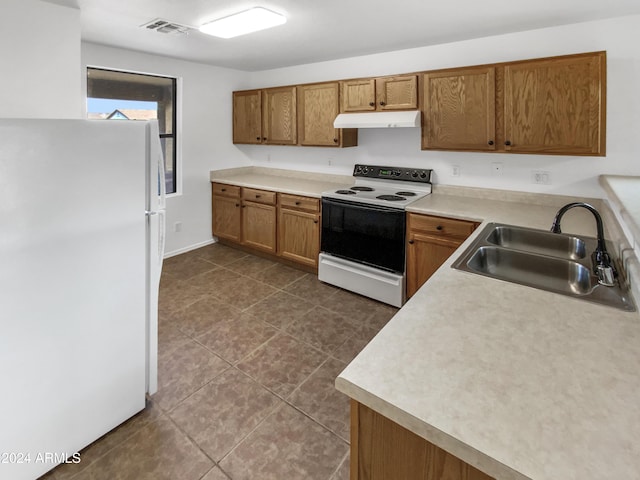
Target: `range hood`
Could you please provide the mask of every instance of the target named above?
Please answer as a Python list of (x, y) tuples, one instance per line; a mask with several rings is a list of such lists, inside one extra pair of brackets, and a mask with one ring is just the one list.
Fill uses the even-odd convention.
[(410, 127), (420, 127), (420, 113), (417, 109), (413, 111), (401, 111), (354, 113), (339, 114), (334, 121), (334, 128), (387, 128)]

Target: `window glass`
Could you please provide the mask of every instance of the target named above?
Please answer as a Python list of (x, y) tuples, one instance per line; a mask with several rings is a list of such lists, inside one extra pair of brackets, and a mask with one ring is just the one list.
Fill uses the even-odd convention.
[(176, 134), (175, 130), (176, 116), (176, 79), (172, 78), (93, 68), (87, 68), (87, 110), (89, 119), (130, 120), (139, 120), (158, 119), (161, 142), (165, 159), (165, 167), (166, 173), (165, 180), (167, 193), (176, 193)]

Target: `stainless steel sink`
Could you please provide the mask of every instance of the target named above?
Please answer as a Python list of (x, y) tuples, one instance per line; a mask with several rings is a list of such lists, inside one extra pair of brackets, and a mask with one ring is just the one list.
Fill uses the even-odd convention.
[(454, 263), (452, 267), (461, 270), (497, 279), (557, 293), (629, 311), (635, 311), (635, 307), (627, 286), (622, 277), (617, 278), (614, 286), (610, 287), (600, 285), (594, 271), (590, 255), (597, 243), (595, 238), (553, 233), (547, 231), (494, 223), (490, 223), (480, 233), (474, 242)]
[(528, 228), (506, 225), (495, 225), (494, 227), (486, 238), (487, 242), (506, 248), (525, 251), (531, 253), (535, 253), (576, 260), (585, 258), (587, 254), (586, 244), (584, 240), (572, 235), (558, 234), (550, 234), (550, 232)]

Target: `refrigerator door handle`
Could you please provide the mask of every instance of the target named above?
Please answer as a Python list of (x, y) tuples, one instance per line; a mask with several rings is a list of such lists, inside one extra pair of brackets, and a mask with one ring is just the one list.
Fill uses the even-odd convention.
[(151, 211), (147, 210), (146, 209), (145, 214), (148, 218), (149, 216), (158, 214), (158, 212), (156, 211)]

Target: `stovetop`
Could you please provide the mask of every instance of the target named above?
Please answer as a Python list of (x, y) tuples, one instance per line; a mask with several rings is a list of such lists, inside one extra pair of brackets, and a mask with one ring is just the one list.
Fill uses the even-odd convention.
[(363, 165), (357, 164), (354, 168), (355, 184), (321, 193), (323, 197), (402, 209), (411, 203), (431, 193), (431, 170), (425, 169), (415, 169), (399, 167), (387, 167)]

